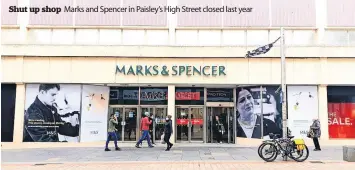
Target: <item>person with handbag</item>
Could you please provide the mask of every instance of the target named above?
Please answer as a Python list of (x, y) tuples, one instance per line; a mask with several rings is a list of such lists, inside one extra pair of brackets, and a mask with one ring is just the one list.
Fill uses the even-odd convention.
[(320, 122), (318, 119), (313, 119), (313, 122), (311, 126), (310, 127), (310, 132), (309, 136), (312, 138), (313, 138), (314, 145), (315, 147), (314, 151), (321, 151), (321, 150), (318, 138), (320, 138), (321, 135)]

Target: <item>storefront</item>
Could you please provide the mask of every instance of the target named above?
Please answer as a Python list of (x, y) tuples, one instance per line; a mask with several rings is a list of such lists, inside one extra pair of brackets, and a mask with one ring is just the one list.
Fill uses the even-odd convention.
[(160, 136), (162, 135), (164, 126), (165, 118), (167, 115), (167, 96), (168, 94), (167, 87), (110, 87), (109, 115), (113, 114), (117, 115), (119, 123), (118, 129), (118, 133), (119, 140), (124, 142), (129, 141), (137, 141), (140, 136), (140, 121), (142, 117), (145, 113), (149, 113), (153, 118), (152, 135), (153, 141), (160, 140)]
[[(3, 73), (3, 82), (17, 82), (16, 89), (15, 115), (13, 141), (22, 142), (101, 142), (106, 140), (108, 119), (111, 114), (115, 114), (119, 117), (118, 134), (120, 142), (134, 143), (140, 136), (140, 121), (144, 113), (148, 112), (153, 118), (152, 137), (158, 144), (163, 130), (164, 119), (167, 115), (171, 115), (173, 120), (173, 135), (170, 140), (177, 143), (221, 143), (237, 144), (239, 138), (262, 139), (270, 132), (282, 133), (282, 121), (279, 78), (278, 60), (261, 58), (250, 59), (234, 58), (186, 58), (182, 59), (170, 58), (129, 58), (107, 57), (18, 57), (1, 57), (4, 64)], [(344, 126), (353, 127), (353, 108), (351, 108), (351, 91), (355, 86), (338, 88), (345, 89), (346, 93), (336, 90), (330, 90), (339, 82), (354, 83), (347, 77), (340, 76), (343, 69), (353, 69), (352, 65), (345, 65), (337, 70), (333, 68), (341, 61), (353, 63), (355, 59), (288, 59), (287, 91), (288, 121), (288, 126), (295, 136), (305, 137), (313, 118), (319, 118), (322, 125), (322, 139), (329, 140), (336, 138), (344, 138), (351, 139), (351, 130), (344, 130)], [(347, 116), (343, 116), (338, 119), (328, 119), (328, 112), (335, 112), (344, 106), (346, 111), (340, 109), (341, 113), (346, 112)], [(53, 112), (58, 114), (62, 122), (57, 123), (59, 118), (50, 118)], [(42, 115), (48, 115), (45, 119), (35, 113), (39, 107)], [(20, 72), (11, 69), (22, 68)], [(324, 70), (333, 70), (333, 72), (324, 72)], [(44, 132), (40, 136), (35, 132)], [(337, 112), (337, 116), (344, 115)], [(63, 130), (64, 125), (69, 128)], [(333, 127), (337, 124), (342, 127)]]
[[(233, 88), (228, 88), (214, 89), (202, 87), (175, 87), (175, 103), (176, 107), (175, 114), (175, 138), (177, 143), (196, 142), (204, 143), (202, 142), (215, 143), (217, 138), (212, 135), (219, 131), (214, 125), (216, 116), (220, 117), (220, 122), (223, 126), (222, 143), (234, 143), (235, 139), (233, 131), (234, 117)], [(119, 117), (118, 136), (120, 141), (125, 142), (134, 142), (140, 138), (140, 120), (145, 113), (149, 113), (153, 119), (152, 133), (153, 141), (160, 141), (164, 128), (165, 119), (168, 114), (168, 88), (163, 86), (159, 87), (116, 87), (112, 86), (110, 89), (109, 115), (115, 114)], [(205, 96), (207, 90), (207, 101)]]

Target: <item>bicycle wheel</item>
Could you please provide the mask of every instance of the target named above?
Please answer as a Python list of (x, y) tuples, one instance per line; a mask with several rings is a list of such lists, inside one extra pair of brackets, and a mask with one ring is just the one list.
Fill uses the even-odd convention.
[(261, 143), (263, 144), (259, 145), (258, 150), (258, 154), (260, 158), (262, 157), (261, 154), (262, 145), (263, 146), (267, 143)]
[(275, 160), (277, 157), (278, 150), (277, 149), (276, 145), (275, 145), (272, 143), (264, 143), (261, 147), (260, 156), (263, 160), (267, 162), (271, 162)]
[(292, 159), (298, 162), (304, 162), (309, 156), (309, 150), (307, 146), (305, 145), (303, 145), (303, 149), (301, 150), (299, 150), (295, 149), (295, 152), (299, 155), (297, 156), (293, 156), (291, 153), (290, 155)]

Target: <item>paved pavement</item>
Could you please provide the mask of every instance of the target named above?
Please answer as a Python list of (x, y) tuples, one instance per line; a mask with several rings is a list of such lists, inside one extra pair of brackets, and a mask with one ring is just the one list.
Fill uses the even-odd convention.
[(323, 170), (332, 170), (336, 169), (347, 170), (355, 170), (355, 163), (310, 163), (306, 162), (300, 163), (291, 162), (285, 163), (284, 162), (278, 163), (266, 163), (258, 162), (260, 163), (236, 162), (206, 162), (202, 161), (200, 162), (146, 162), (112, 163), (87, 163), (63, 164), (41, 165), (2, 165), (0, 169), (7, 170), (16, 170), (20, 169), (33, 170), (46, 170), (50, 169), (63, 170), (102, 170), (100, 169), (109, 170), (113, 169), (118, 170), (140, 170), (144, 169), (157, 170), (237, 170), (265, 170), (269, 169), (276, 170), (283, 170), (292, 169), (299, 170), (303, 169), (312, 170), (316, 169)]
[[(68, 163), (103, 162), (101, 161), (110, 162), (126, 162), (128, 161), (139, 162), (143, 161), (148, 162), (185, 161), (195, 161), (222, 162), (230, 161), (237, 162), (263, 162), (263, 160), (258, 157), (257, 151), (257, 147), (219, 147), (217, 145), (214, 147), (175, 147), (170, 151), (164, 151), (165, 148), (161, 147), (149, 148), (140, 148), (126, 147), (122, 148), (122, 151), (116, 151), (104, 152), (102, 147), (74, 148), (48, 148), (26, 149), (2, 149), (2, 164), (19, 164), (28, 163), (32, 164), (37, 163)], [(321, 152), (314, 152), (312, 147), (310, 147), (310, 155), (307, 161), (315, 161), (342, 162), (342, 146), (337, 147), (323, 147)], [(276, 161), (278, 162), (282, 162), (280, 156)]]

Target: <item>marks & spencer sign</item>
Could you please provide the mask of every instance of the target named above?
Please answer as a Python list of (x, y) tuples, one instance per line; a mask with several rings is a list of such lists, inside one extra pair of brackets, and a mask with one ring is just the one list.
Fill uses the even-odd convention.
[(225, 68), (225, 66), (213, 66), (215, 65), (207, 66), (179, 66), (177, 65), (169, 67), (165, 66), (151, 65), (152, 66), (146, 65), (122, 65), (124, 66), (117, 65), (116, 68), (116, 74), (130, 75), (141, 76), (158, 76), (156, 75), (168, 76), (172, 75), (173, 76), (179, 76), (183, 75), (192, 76), (222, 76), (226, 75)]

